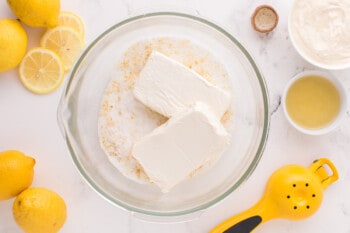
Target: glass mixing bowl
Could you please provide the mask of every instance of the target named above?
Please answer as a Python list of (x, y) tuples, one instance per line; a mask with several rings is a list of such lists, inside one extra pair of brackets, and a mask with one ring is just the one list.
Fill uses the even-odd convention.
[[(240, 42), (219, 26), (200, 17), (180, 13), (168, 12), (160, 12), (140, 15), (128, 19), (113, 26), (91, 43), (83, 53), (73, 69), (63, 94), (58, 111), (58, 121), (71, 155), (76, 166), (84, 178), (98, 193), (111, 202), (132, 212), (147, 216), (182, 216), (206, 209), (226, 197), (240, 186), (249, 176), (253, 171), (262, 155), (267, 138), (269, 124), (268, 95), (265, 82), (260, 71), (252, 58)], [(232, 82), (233, 98), (233, 110), (232, 121), (235, 129), (231, 132), (232, 140), (230, 147), (215, 165), (211, 169), (183, 182), (175, 187), (171, 192), (164, 194), (154, 185), (140, 184), (125, 177), (112, 165), (99, 143), (98, 130), (98, 117), (102, 97), (116, 67), (115, 61), (135, 40), (152, 36), (163, 36), (185, 38), (204, 47), (216, 56), (226, 68)]]

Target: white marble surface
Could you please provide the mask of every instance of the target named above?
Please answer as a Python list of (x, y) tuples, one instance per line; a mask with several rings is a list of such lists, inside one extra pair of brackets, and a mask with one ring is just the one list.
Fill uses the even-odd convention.
[[(340, 179), (326, 191), (322, 205), (316, 214), (309, 218), (301, 221), (273, 220), (259, 227), (255, 232), (260, 233), (274, 232), (283, 233), (332, 233), (350, 233), (350, 113), (348, 113), (340, 128), (325, 136), (309, 136), (299, 133), (289, 125), (284, 116), (280, 104), (281, 93), (288, 80), (295, 74), (303, 70), (316, 68), (303, 60), (293, 49), (287, 33), (287, 18), (293, 0), (280, 1), (264, 0), (218, 0), (214, 1), (204, 0), (88, 0), (61, 0), (62, 9), (75, 12), (83, 18), (86, 26), (86, 39), (88, 43), (110, 26), (145, 8), (164, 8), (186, 9), (218, 23), (226, 28), (244, 44), (255, 58), (265, 76), (270, 95), (271, 126), (266, 149), (260, 162), (253, 174), (240, 188), (220, 203), (207, 210), (198, 218), (186, 223), (158, 224), (141, 221), (127, 212), (108, 203), (86, 184), (73, 164), (56, 122), (56, 111), (62, 88), (50, 95), (40, 96), (32, 94), (22, 87), (15, 70), (0, 74), (0, 151), (13, 148), (34, 156), (37, 161), (33, 186), (44, 186), (52, 189), (63, 195), (68, 207), (68, 218), (61, 233), (94, 233), (99, 232), (110, 233), (114, 232), (129, 233), (199, 233), (206, 232), (224, 219), (249, 207), (259, 199), (265, 186), (265, 182), (273, 171), (284, 164), (293, 163), (308, 166), (311, 161), (319, 157), (329, 157), (339, 169)], [(275, 7), (281, 18), (275, 31), (267, 36), (262, 36), (253, 31), (250, 24), (250, 16), (255, 7), (261, 4), (269, 4)], [(16, 233), (21, 232), (12, 218), (11, 206), (14, 199), (0, 202), (0, 233)], [(350, 92), (350, 69), (332, 72), (345, 86), (346, 90)], [(43, 30), (39, 29), (26, 28), (30, 37), (30, 46), (37, 45), (39, 36)], [(7, 6), (6, 1), (0, 1), (0, 18), (14, 17)]]

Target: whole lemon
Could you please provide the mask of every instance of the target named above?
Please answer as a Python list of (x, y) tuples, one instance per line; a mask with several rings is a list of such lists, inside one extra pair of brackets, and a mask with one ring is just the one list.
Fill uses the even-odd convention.
[(31, 157), (24, 155), (22, 152), (14, 150), (10, 150), (8, 151), (0, 152), (0, 200), (4, 200), (9, 199), (17, 195), (27, 188), (31, 185), (33, 180), (34, 172), (35, 159)]
[(0, 72), (6, 71), (11, 69), (15, 67), (20, 63), (26, 52), (28, 41), (27, 33), (22, 26), (17, 20), (9, 19), (0, 19)]
[(60, 11), (60, 0), (7, 0), (7, 2), (10, 7), (15, 15), (23, 22), (29, 26), (36, 27), (46, 27), (51, 28), (57, 26), (58, 22), (58, 19)]
[(54, 233), (58, 232), (60, 228), (64, 225), (66, 218), (66, 206), (64, 200), (56, 193), (48, 189), (44, 188), (29, 188), (22, 192), (15, 200), (13, 204), (13, 215), (16, 222), (26, 233)]

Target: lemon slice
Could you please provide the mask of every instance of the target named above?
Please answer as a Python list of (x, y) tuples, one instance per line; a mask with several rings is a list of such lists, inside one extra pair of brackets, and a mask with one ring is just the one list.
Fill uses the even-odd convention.
[(58, 26), (65, 26), (71, 28), (77, 32), (82, 36), (80, 37), (84, 37), (85, 29), (84, 24), (80, 17), (73, 13), (72, 12), (62, 11), (59, 16), (58, 22)]
[(76, 59), (82, 50), (84, 46), (84, 41), (78, 32), (68, 27), (61, 26), (48, 30), (42, 37), (39, 44), (44, 48), (49, 49), (53, 51), (61, 58), (63, 65), (65, 71), (68, 71), (74, 63)]
[(19, 73), (20, 79), (22, 83), (26, 88), (34, 93), (39, 94), (46, 94), (52, 92), (58, 88), (62, 83), (64, 79), (64, 71), (62, 63), (59, 57), (53, 52), (47, 49), (41, 48), (33, 48), (25, 55), (19, 67)]

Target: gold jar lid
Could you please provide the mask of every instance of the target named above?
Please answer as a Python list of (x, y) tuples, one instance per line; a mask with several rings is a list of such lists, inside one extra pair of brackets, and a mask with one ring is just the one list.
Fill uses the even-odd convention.
[(262, 5), (257, 7), (251, 17), (251, 23), (254, 29), (255, 30), (262, 33), (266, 33), (270, 32), (277, 26), (279, 18), (277, 12), (270, 6), (266, 5)]

